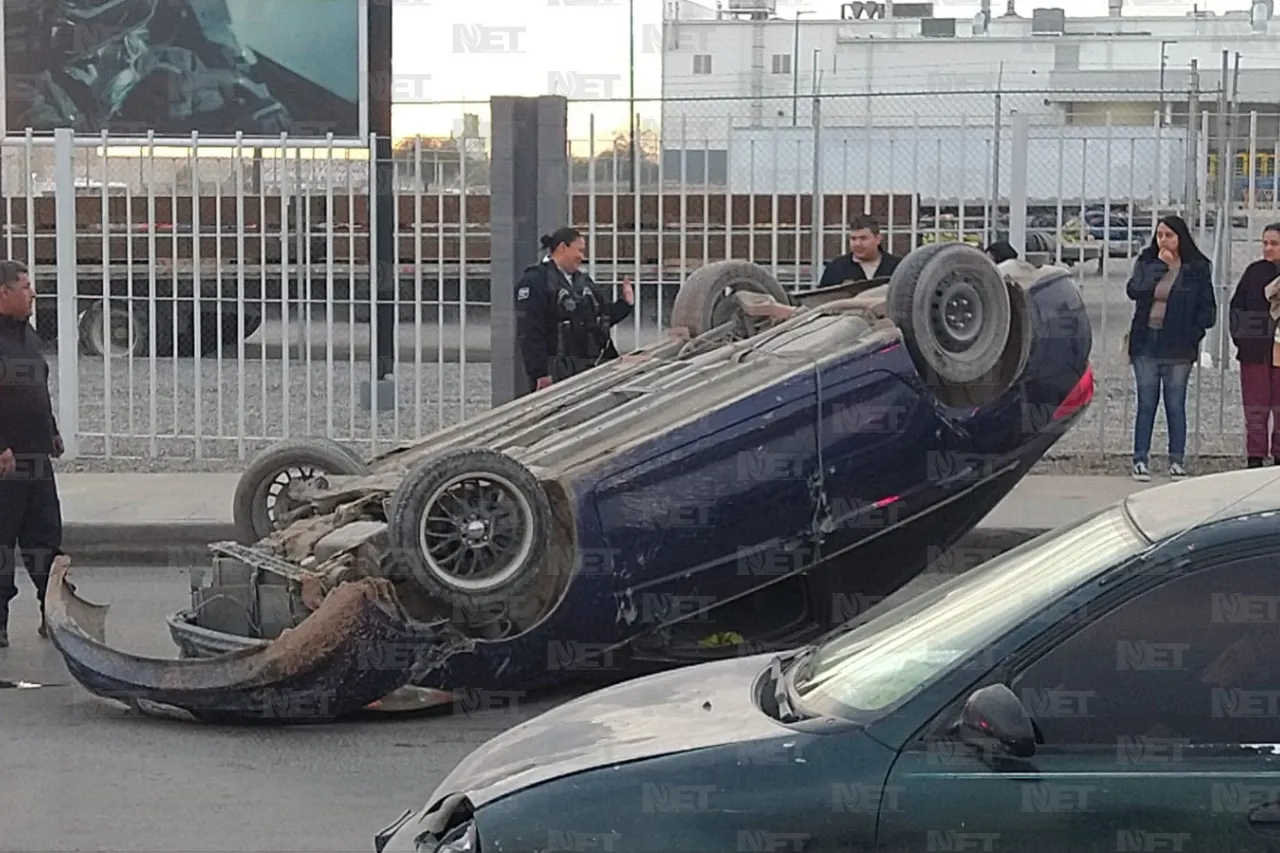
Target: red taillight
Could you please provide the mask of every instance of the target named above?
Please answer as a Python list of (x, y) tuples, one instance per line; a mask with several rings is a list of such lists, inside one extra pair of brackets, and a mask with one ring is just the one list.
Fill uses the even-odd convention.
[(1090, 403), (1094, 395), (1095, 388), (1094, 377), (1091, 364), (1086, 366), (1086, 368), (1082, 376), (1054, 413), (1052, 419), (1056, 421), (1077, 413)]

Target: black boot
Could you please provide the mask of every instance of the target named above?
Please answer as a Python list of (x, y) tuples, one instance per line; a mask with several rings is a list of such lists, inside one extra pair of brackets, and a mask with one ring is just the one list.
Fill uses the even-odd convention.
[(1247, 462), (1247, 467), (1251, 469), (1254, 468), (1259, 468), (1263, 467), (1264, 457), (1248, 457)]
[(48, 635), (45, 616), (45, 610), (43, 600), (40, 604), (40, 620), (38, 628), (38, 633), (41, 638), (47, 638)]
[(8, 614), (7, 608), (0, 609), (0, 648), (5, 648), (9, 646), (9, 642), (7, 630)]

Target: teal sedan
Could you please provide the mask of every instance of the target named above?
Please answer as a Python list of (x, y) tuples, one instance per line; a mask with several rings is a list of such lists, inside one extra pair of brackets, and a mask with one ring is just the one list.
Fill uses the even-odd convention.
[(542, 851), (855, 853), (1163, 851), (1280, 852), (1280, 473), (1267, 468), (1204, 477), (1152, 489), (1022, 545), (865, 623), (793, 652), (720, 661), (626, 682), (564, 704), (492, 739), (458, 765), (420, 810), (407, 812), (375, 838), (379, 853), (533, 853)]

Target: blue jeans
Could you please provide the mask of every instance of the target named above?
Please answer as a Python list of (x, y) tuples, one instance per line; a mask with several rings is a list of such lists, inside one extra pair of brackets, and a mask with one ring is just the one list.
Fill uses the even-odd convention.
[(1171, 463), (1183, 464), (1185, 456), (1187, 425), (1186, 403), (1189, 380), (1194, 363), (1173, 361), (1155, 357), (1157, 332), (1148, 329), (1142, 347), (1132, 360), (1137, 390), (1137, 409), (1134, 430), (1133, 461), (1146, 463), (1149, 459), (1153, 431), (1157, 409), (1163, 396), (1169, 436), (1168, 456)]

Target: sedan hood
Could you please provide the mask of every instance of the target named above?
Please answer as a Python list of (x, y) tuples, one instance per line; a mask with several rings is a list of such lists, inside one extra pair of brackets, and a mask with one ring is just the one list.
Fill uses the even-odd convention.
[(464, 759), (440, 785), (428, 808), (441, 796), (463, 793), (475, 807), (527, 787), (593, 768), (732, 743), (746, 743), (787, 734), (790, 730), (761, 711), (752, 700), (752, 684), (774, 656), (767, 654), (696, 665), (619, 684), (570, 701), (491, 739)]

